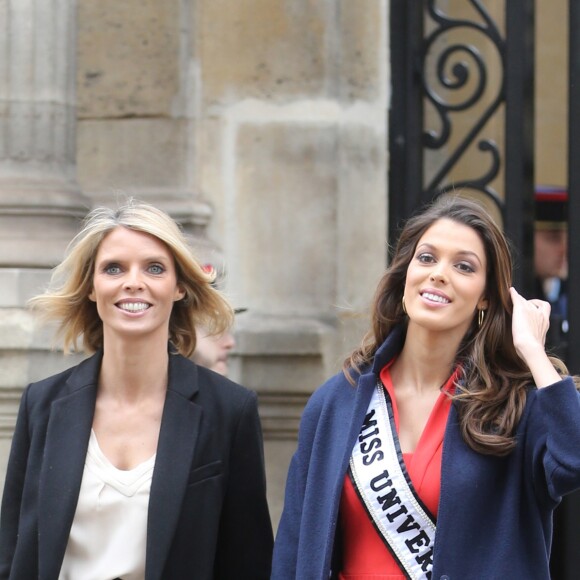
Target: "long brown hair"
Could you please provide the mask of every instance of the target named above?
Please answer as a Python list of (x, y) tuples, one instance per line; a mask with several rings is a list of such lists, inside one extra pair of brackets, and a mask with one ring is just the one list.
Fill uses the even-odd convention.
[[(380, 281), (373, 300), (371, 328), (364, 337), (361, 345), (344, 362), (343, 371), (352, 384), (352, 370), (359, 371), (371, 362), (378, 348), (396, 325), (406, 324), (406, 316), (401, 306), (407, 271), (418, 242), (428, 228), (437, 221), (445, 218), (470, 227), (478, 234), (484, 245), (487, 260), (486, 291), (488, 306), (483, 323), (480, 328), (475, 317), (456, 354), (456, 363), (463, 371), (454, 396), (459, 413), (462, 436), (471, 448), (481, 453), (500, 456), (508, 454), (515, 446), (515, 432), (525, 405), (527, 390), (533, 382), (531, 372), (516, 352), (512, 336), (512, 307), (509, 291), (512, 281), (512, 259), (507, 239), (484, 208), (477, 203), (460, 197), (442, 196), (421, 212), (407, 221), (400, 235), (389, 267)], [(551, 357), (552, 362), (561, 375), (568, 372), (560, 359)]]

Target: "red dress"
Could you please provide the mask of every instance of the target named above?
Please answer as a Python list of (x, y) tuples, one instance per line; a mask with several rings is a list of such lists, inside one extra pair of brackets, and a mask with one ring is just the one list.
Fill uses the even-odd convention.
[[(347, 474), (344, 484), (340, 507), (341, 526), (343, 533), (343, 568), (339, 576), (340, 580), (404, 580), (405, 576), (373, 525)], [(451, 403), (450, 397), (446, 393), (453, 392), (455, 372), (444, 386), (432, 410), (414, 453), (404, 453), (403, 456), (408, 474), (416, 492), (433, 516), (437, 516), (440, 490), (441, 462), (444, 432)], [(389, 368), (390, 364), (383, 368), (380, 375), (382, 382), (391, 398), (397, 432), (399, 428), (399, 417)]]

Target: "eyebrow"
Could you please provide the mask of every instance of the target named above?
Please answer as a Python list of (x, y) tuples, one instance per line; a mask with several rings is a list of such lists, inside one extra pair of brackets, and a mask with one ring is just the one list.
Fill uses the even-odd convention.
[[(119, 257), (112, 253), (108, 255), (103, 255), (100, 259), (96, 261), (97, 263), (108, 262), (123, 262), (128, 260)], [(148, 263), (157, 262), (170, 262), (171, 258), (167, 256), (157, 255), (147, 256), (143, 261)]]
[[(461, 256), (470, 257), (476, 259), (480, 266), (484, 266), (479, 256), (474, 252), (467, 250), (460, 250), (457, 254)], [(416, 252), (423, 248), (434, 251), (438, 249), (431, 244), (427, 243), (423, 243), (417, 247)]]

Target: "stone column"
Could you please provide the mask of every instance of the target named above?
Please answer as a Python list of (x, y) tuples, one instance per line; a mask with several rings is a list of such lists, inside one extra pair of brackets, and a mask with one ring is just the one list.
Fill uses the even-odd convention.
[(81, 194), (75, 178), (75, 126), (76, 0), (59, 0), (53, 3), (42, 0), (6, 0), (0, 3), (0, 267), (45, 267), (53, 265), (60, 260), (64, 247), (78, 229), (78, 219), (86, 213), (87, 203)]
[(80, 220), (88, 210), (88, 203), (78, 187), (75, 174), (76, 90), (76, 0), (5, 0), (0, 3), (0, 361), (0, 482), (1, 487), (20, 395), (26, 384), (76, 362), (52, 351), (48, 329), (39, 333), (26, 306), (26, 299), (43, 289), (52, 267), (61, 260), (67, 244), (78, 230)]

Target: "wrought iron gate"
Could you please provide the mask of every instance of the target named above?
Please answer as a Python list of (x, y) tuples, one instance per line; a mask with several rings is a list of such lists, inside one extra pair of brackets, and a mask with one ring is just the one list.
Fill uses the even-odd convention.
[[(401, 222), (428, 201), (455, 188), (481, 198), (497, 211), (516, 252), (514, 282), (526, 295), (532, 295), (534, 286), (533, 245), (534, 206), (534, 60), (535, 0), (503, 0), (501, 24), (496, 21), (482, 0), (462, 0), (444, 3), (433, 0), (390, 0), (390, 19), (392, 96), (389, 119), (389, 234), (393, 242)], [(580, 2), (569, 0), (569, 56), (568, 167), (569, 225), (580, 224), (580, 70)], [(577, 578), (580, 562), (580, 493), (569, 497), (558, 511), (554, 548), (553, 577), (557, 580)], [(570, 291), (568, 318), (570, 329), (566, 361), (572, 373), (580, 374), (580, 303)], [(580, 288), (580, 227), (569, 227), (569, 289)], [(497, 142), (486, 135), (490, 123), (503, 123), (503, 142)], [(459, 112), (469, 112), (470, 125), (457, 137), (455, 118)], [(469, 7), (470, 18), (453, 13), (450, 8), (462, 2)], [(479, 155), (477, 163), (465, 163), (468, 154)], [(467, 175), (456, 170), (466, 167), (476, 170)], [(486, 44), (488, 50), (482, 51), (475, 39)]]

